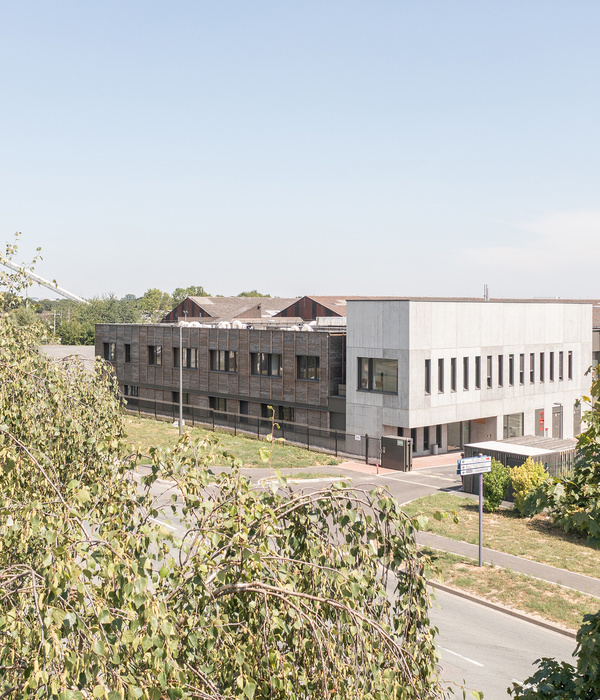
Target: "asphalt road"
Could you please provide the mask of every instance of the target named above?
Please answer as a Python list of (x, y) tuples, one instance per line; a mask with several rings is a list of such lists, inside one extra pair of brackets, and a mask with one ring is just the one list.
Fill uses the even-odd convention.
[[(515, 681), (522, 681), (535, 671), (534, 661), (544, 655), (571, 662), (571, 655), (575, 647), (574, 640), (557, 633), (442, 591), (436, 590), (433, 594), (436, 601), (431, 611), (432, 622), (439, 630), (438, 644), (440, 652), (441, 675), (445, 681), (484, 691), (485, 700), (506, 700), (509, 696), (506, 689)], [(460, 488), (460, 480), (456, 478), (455, 467), (440, 467), (416, 472), (380, 475), (365, 475), (327, 467), (333, 473), (338, 473), (358, 488), (375, 484), (387, 486), (394, 497), (402, 503), (439, 490), (454, 490)], [(331, 479), (318, 479), (299, 482), (292, 488), (310, 490), (321, 487)], [(246, 468), (245, 472), (255, 483), (268, 475), (268, 470)], [(170, 484), (159, 481), (153, 490), (156, 495), (162, 494), (168, 497)], [(160, 518), (171, 529), (182, 535), (179, 523), (174, 519)]]
[(444, 592), (437, 590), (435, 596), (438, 605), (432, 607), (430, 614), (433, 624), (439, 628), (438, 645), (441, 656), (440, 664), (442, 677), (447, 681), (453, 681), (484, 692), (484, 700), (505, 700), (510, 697), (506, 690), (515, 681), (522, 682), (535, 671), (534, 661), (543, 656), (555, 657), (559, 660), (574, 663), (572, 656), (576, 641), (558, 633)]

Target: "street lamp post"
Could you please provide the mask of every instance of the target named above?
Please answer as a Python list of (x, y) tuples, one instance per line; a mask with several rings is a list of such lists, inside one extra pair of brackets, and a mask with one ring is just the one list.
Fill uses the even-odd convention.
[(182, 331), (183, 326), (180, 323), (179, 328), (179, 435), (182, 436), (183, 412), (183, 354)]

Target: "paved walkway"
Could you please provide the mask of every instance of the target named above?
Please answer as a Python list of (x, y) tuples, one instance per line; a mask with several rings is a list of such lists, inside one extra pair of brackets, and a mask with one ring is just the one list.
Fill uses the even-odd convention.
[[(413, 458), (413, 466), (412, 471), (417, 471), (424, 469), (437, 467), (452, 466), (456, 467), (460, 453), (453, 452), (437, 455), (430, 455)], [(342, 468), (360, 472), (364, 474), (378, 474), (399, 473), (398, 470), (389, 469), (385, 469), (372, 464), (365, 464), (364, 462), (352, 461), (347, 461), (337, 466)]]
[[(600, 580), (519, 557), (483, 547), (482, 556), (484, 562), (573, 589), (600, 598)], [(478, 561), (478, 545), (471, 544), (426, 532), (418, 532), (417, 541), (421, 545), (463, 556)]]

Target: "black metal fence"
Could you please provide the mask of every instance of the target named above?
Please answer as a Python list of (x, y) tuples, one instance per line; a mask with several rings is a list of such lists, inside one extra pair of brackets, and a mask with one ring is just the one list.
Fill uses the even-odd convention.
[[(185, 423), (194, 427), (198, 425), (211, 430), (222, 430), (258, 439), (264, 438), (273, 432), (275, 438), (282, 438), (288, 443), (306, 448), (307, 450), (331, 454), (337, 457), (347, 457), (353, 460), (372, 464), (379, 463), (381, 446), (379, 438), (366, 435), (355, 435), (336, 430), (315, 427), (299, 423), (277, 420), (272, 431), (272, 419), (183, 404), (183, 419)], [(127, 396), (122, 400), (126, 411), (152, 416), (156, 419), (179, 421), (179, 404)]]

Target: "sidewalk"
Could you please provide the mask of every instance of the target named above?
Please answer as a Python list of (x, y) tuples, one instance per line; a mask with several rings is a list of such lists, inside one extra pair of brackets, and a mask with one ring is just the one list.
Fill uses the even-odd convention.
[[(446, 453), (437, 455), (430, 455), (419, 457), (414, 457), (413, 462), (412, 471), (417, 471), (421, 469), (451, 466), (456, 467), (460, 453)], [(367, 464), (363, 461), (348, 461), (341, 463), (338, 467), (370, 475), (377, 474), (386, 474), (403, 473), (398, 470), (381, 468), (373, 464)]]
[[(483, 561), (490, 564), (573, 589), (600, 598), (600, 580), (551, 566), (483, 547), (482, 551)], [(426, 532), (417, 532), (417, 541), (419, 545), (425, 546), (478, 560), (478, 545), (471, 544)]]
[[(597, 579), (494, 550), (484, 547), (482, 553), (484, 562), (569, 588), (600, 598), (600, 580)], [(472, 559), (478, 561), (478, 545), (471, 544), (426, 532), (417, 532), (417, 539), (418, 544)], [(457, 453), (417, 457), (413, 459), (413, 472), (422, 469), (455, 465), (458, 457)], [(379, 468), (377, 473), (377, 466), (356, 462), (344, 462), (340, 467), (365, 474), (374, 475), (378, 473), (383, 475), (399, 473), (395, 470)]]

